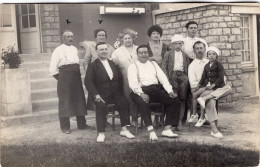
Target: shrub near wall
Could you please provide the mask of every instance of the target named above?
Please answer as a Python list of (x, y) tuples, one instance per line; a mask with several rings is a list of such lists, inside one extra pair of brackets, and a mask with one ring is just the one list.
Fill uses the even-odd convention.
[(160, 25), (163, 29), (163, 33), (162, 40), (169, 43), (171, 38), (174, 34), (180, 34), (186, 36), (186, 30), (185, 26), (188, 21), (193, 20), (199, 24), (198, 29), (199, 31), (198, 36), (206, 40), (209, 46), (215, 46), (221, 50), (221, 55), (218, 60), (223, 64), (227, 78), (227, 82), (232, 86), (232, 93), (226, 97), (221, 99), (222, 102), (229, 102), (238, 100), (242, 98), (241, 61), (242, 61), (241, 56), (240, 29), (240, 14), (231, 14), (231, 6), (215, 5), (210, 5), (206, 6), (176, 11), (165, 13), (155, 15), (155, 23)]

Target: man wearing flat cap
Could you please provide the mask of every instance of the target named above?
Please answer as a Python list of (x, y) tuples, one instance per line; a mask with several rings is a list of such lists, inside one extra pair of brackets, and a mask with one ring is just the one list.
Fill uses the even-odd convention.
[(188, 72), (188, 66), (190, 63), (190, 59), (186, 53), (182, 51), (183, 44), (184, 44), (182, 35), (176, 34), (171, 39), (171, 48), (174, 50), (168, 51), (166, 52), (162, 61), (162, 69), (166, 75), (174, 89), (178, 94), (178, 96), (181, 102), (181, 106), (178, 125), (176, 129), (177, 130), (182, 130), (182, 122), (184, 114), (185, 108), (185, 103), (187, 96), (187, 91), (189, 87)]

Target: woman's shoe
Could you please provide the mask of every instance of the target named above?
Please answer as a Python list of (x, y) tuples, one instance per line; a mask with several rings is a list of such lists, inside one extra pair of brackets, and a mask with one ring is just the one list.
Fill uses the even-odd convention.
[(223, 138), (223, 136), (220, 132), (214, 133), (211, 131), (211, 135), (217, 138)]

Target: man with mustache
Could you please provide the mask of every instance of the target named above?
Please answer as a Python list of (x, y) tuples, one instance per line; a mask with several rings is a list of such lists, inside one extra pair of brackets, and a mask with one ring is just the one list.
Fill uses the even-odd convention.
[(195, 114), (197, 109), (197, 99), (194, 94), (197, 90), (198, 89), (197, 87), (201, 79), (204, 68), (204, 66), (210, 61), (204, 57), (204, 55), (206, 51), (206, 44), (200, 41), (196, 41), (194, 44), (194, 52), (196, 53), (196, 57), (189, 66), (188, 69), (188, 76), (190, 84), (192, 95), (192, 113), (191, 118), (187, 121), (191, 123), (192, 122), (199, 117)]
[(76, 116), (78, 129), (85, 129), (89, 126), (86, 123), (85, 115), (87, 114), (86, 102), (81, 79), (79, 60), (77, 48), (72, 45), (74, 39), (73, 34), (70, 30), (65, 30), (62, 35), (63, 43), (55, 49), (52, 55), (50, 65), (49, 71), (52, 76), (58, 81), (57, 87), (57, 91), (59, 100), (59, 107), (58, 111), (61, 131), (66, 134), (70, 134), (70, 117)]

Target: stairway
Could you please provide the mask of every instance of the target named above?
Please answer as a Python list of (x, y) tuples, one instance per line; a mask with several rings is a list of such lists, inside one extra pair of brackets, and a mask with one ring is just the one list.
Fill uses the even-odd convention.
[[(29, 68), (30, 73), (31, 85), (31, 90), (32, 108), (33, 112), (39, 112), (56, 111), (57, 113), (58, 107), (57, 86), (57, 82), (53, 77), (49, 75), (49, 67), (51, 58), (51, 54), (49, 53), (43, 53), (41, 54), (22, 54), (20, 55), (23, 62), (22, 61), (21, 67), (28, 68)], [(85, 72), (82, 65), (84, 59), (80, 59), (81, 68), (82, 80), (84, 79), (85, 73)], [(85, 94), (87, 94), (86, 92), (85, 90)], [(84, 88), (84, 83), (83, 86)]]
[[(1, 128), (12, 126), (15, 126), (28, 123), (34, 123), (58, 120), (58, 108), (57, 85), (57, 81), (53, 77), (49, 75), (49, 68), (51, 57), (51, 53), (43, 53), (39, 54), (20, 54), (22, 61), (21, 68), (28, 68), (30, 73), (31, 90), (32, 110), (32, 114), (19, 115), (13, 116), (9, 116), (7, 117), (1, 116)], [(83, 68), (83, 58), (84, 52), (79, 51), (81, 76), (83, 82), (85, 76), (85, 72)], [(94, 112), (88, 110), (88, 115), (85, 119), (92, 119), (94, 116)], [(83, 85), (86, 99), (87, 101), (87, 92), (85, 88), (84, 83)]]

